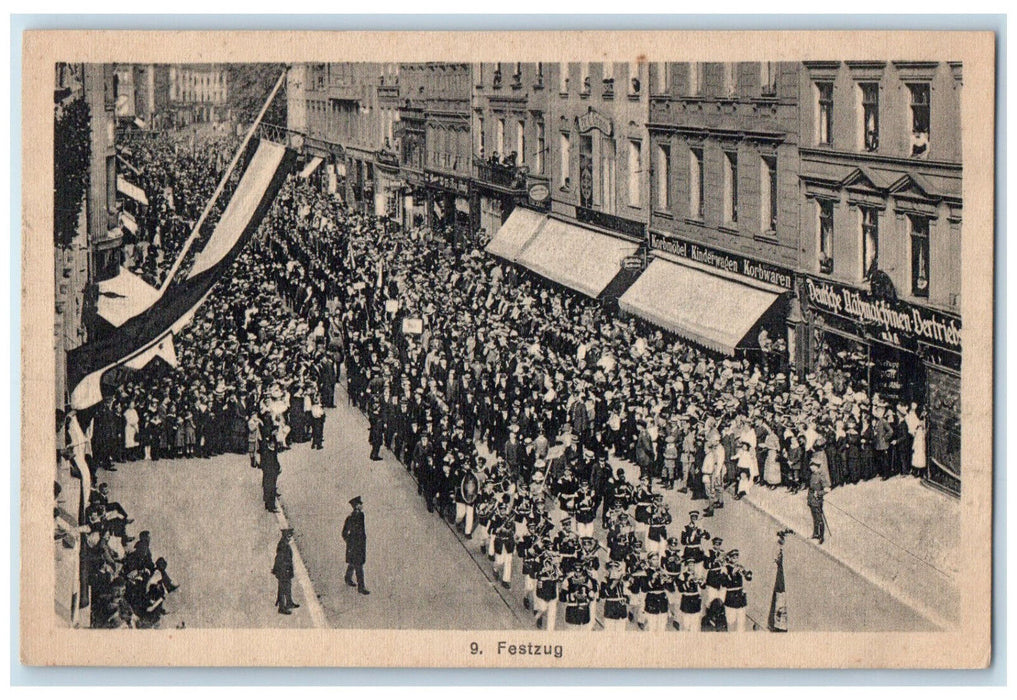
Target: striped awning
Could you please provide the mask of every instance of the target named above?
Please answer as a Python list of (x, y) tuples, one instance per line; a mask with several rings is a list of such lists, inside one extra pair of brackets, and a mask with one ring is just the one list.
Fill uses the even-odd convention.
[(149, 201), (144, 191), (140, 187), (128, 182), (123, 176), (117, 175), (117, 190), (122, 194), (133, 199), (139, 203), (147, 206)]

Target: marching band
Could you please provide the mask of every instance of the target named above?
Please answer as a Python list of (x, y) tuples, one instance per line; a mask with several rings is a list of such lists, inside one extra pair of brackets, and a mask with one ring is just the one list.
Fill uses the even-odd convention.
[[(699, 526), (700, 511), (690, 511), (688, 522), (677, 535), (668, 535), (674, 521), (669, 508), (647, 478), (636, 489), (626, 482), (622, 471), (607, 476), (609, 498), (599, 495), (587, 481), (578, 479), (573, 465), (537, 464), (529, 486), (513, 481), (507, 461), (495, 456), (490, 462), (476, 455), (472, 461), (451, 465), (456, 469), (455, 518), (465, 537), (493, 562), (492, 576), (506, 589), (511, 589), (514, 558), (521, 560), (523, 606), (532, 613), (536, 627), (552, 632), (559, 626), (559, 606), (566, 630), (626, 630), (630, 621), (643, 631), (662, 632), (669, 628), (692, 632), (702, 631), (704, 614), (715, 600), (724, 606), (721, 617), (730, 631), (747, 630), (745, 584), (753, 574), (738, 563), (738, 551), (723, 552), (722, 541)], [(606, 536), (604, 542), (595, 538), (594, 525), (601, 500), (608, 500), (604, 517)], [(549, 484), (544, 471), (561, 475)]]

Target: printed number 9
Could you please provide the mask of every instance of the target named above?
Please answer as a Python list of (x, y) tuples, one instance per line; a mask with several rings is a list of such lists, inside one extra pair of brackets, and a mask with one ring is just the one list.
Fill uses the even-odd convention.
[(470, 651), (471, 655), (476, 655), (480, 653), (479, 644), (476, 642), (470, 642)]

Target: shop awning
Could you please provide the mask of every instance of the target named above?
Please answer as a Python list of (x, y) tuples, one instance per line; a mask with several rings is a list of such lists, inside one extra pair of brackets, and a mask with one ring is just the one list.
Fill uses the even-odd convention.
[(652, 261), (646, 270), (619, 299), (619, 305), (622, 310), (641, 317), (705, 347), (731, 355), (752, 327), (780, 295), (659, 258)]
[(145, 193), (141, 188), (129, 182), (122, 176), (117, 175), (117, 190), (121, 193), (144, 205), (148, 205), (149, 202)]
[(517, 206), (506, 220), (496, 232), (486, 247), (486, 251), (490, 253), (513, 262), (520, 252), (538, 231), (542, 223), (546, 220), (546, 216), (532, 210)]
[(538, 234), (523, 248), (516, 261), (538, 274), (596, 299), (620, 271), (623, 258), (635, 254), (638, 248), (637, 244), (548, 217)]
[(308, 178), (324, 160), (320, 157), (313, 157), (302, 170), (299, 174), (301, 178)]

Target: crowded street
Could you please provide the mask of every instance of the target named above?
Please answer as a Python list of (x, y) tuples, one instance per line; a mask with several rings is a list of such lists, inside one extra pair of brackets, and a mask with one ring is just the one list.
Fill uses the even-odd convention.
[[(57, 471), (58, 606), (71, 623), (98, 628), (374, 628), (662, 633), (939, 630), (958, 623), (961, 574), (957, 567), (959, 483), (942, 464), (960, 454), (951, 369), (956, 320), (900, 306), (887, 276), (871, 260), (870, 302), (784, 268), (703, 248), (643, 246), (646, 225), (591, 211), (587, 192), (572, 224), (540, 201), (481, 213), (444, 180), (418, 198), (368, 198), (362, 168), (352, 173), (299, 133), (260, 122), (285, 80), (282, 74), (249, 129), (121, 130), (116, 153), (130, 179), (117, 185), (132, 201), (123, 240), (88, 304), (91, 341), (69, 352)], [(871, 333), (873, 318), (939, 334), (939, 350), (920, 350), (923, 363), (808, 327), (822, 321), (818, 308), (851, 299), (870, 326), (832, 321), (838, 333)], [(504, 188), (518, 188), (527, 173), (502, 149), (474, 165)], [(610, 133), (611, 126), (589, 113), (577, 128)], [(632, 177), (641, 151), (631, 142)]]

